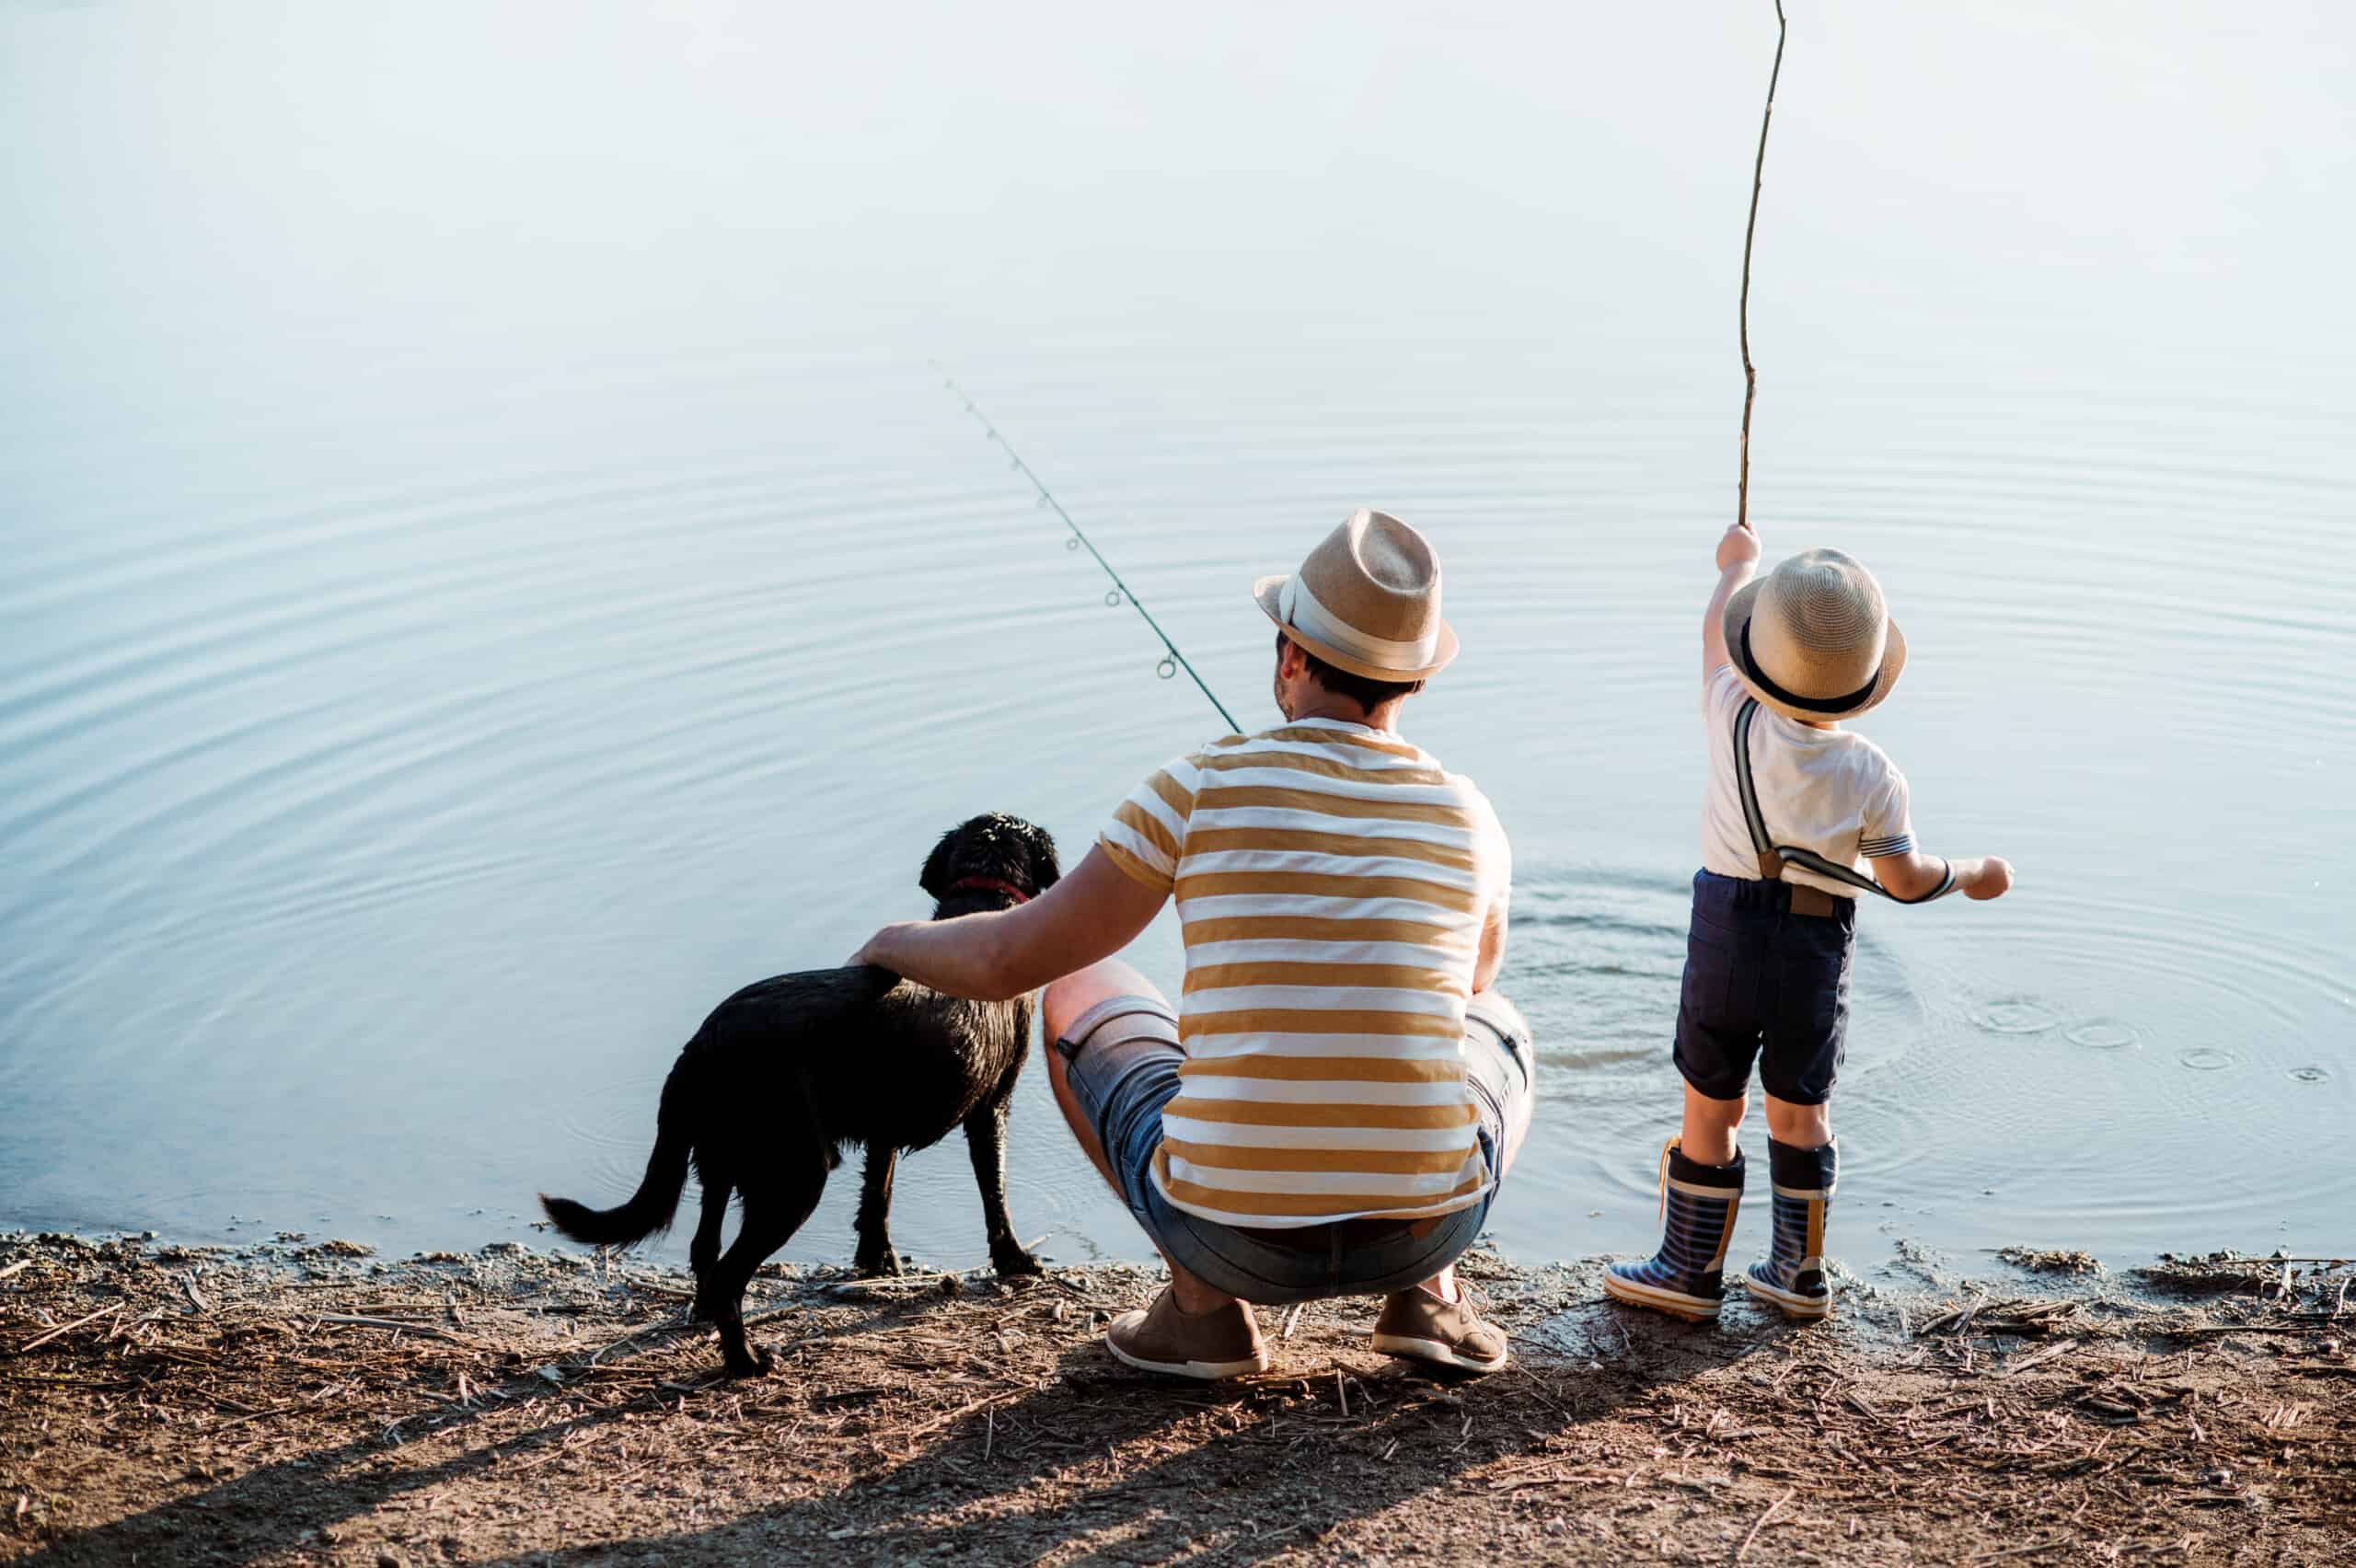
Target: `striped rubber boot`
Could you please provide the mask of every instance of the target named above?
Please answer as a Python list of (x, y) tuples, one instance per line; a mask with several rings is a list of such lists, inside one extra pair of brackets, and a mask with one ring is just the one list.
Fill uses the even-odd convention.
[(1602, 1281), (1607, 1295), (1617, 1300), (1657, 1309), (1693, 1321), (1710, 1321), (1719, 1315), (1723, 1295), (1722, 1270), (1744, 1182), (1744, 1159), (1738, 1148), (1731, 1164), (1712, 1167), (1686, 1158), (1674, 1138), (1664, 1148), (1661, 1182), (1664, 1239), (1658, 1252), (1647, 1262), (1608, 1265)]
[(1777, 1306), (1788, 1318), (1817, 1319), (1830, 1315), (1832, 1298), (1825, 1268), (1824, 1244), (1827, 1210), (1835, 1187), (1838, 1141), (1809, 1150), (1770, 1139), (1773, 1239), (1769, 1257), (1747, 1269), (1741, 1283), (1754, 1297)]

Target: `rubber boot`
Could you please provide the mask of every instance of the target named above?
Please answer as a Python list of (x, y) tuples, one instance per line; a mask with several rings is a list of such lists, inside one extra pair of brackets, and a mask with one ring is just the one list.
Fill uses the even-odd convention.
[(1770, 1139), (1773, 1239), (1768, 1258), (1748, 1268), (1741, 1282), (1754, 1297), (1778, 1307), (1787, 1317), (1819, 1320), (1831, 1313), (1832, 1298), (1823, 1256), (1827, 1211), (1834, 1191), (1837, 1167), (1837, 1140), (1816, 1149), (1798, 1147)]
[(1740, 1202), (1746, 1167), (1739, 1148), (1729, 1165), (1709, 1166), (1686, 1158), (1674, 1138), (1664, 1148), (1661, 1182), (1664, 1238), (1659, 1251), (1647, 1262), (1608, 1265), (1602, 1281), (1607, 1295), (1619, 1301), (1657, 1309), (1692, 1321), (1714, 1320), (1722, 1308), (1724, 1259)]

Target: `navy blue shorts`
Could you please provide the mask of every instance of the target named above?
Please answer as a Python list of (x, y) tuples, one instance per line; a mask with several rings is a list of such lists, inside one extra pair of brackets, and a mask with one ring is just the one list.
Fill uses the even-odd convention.
[(1704, 1097), (1727, 1101), (1746, 1094), (1754, 1060), (1765, 1092), (1787, 1102), (1813, 1106), (1830, 1099), (1845, 1050), (1856, 901), (1836, 896), (1831, 917), (1795, 916), (1790, 910), (1791, 884), (1727, 877), (1704, 870), (1696, 873), (1684, 974), (1676, 1027), (1674, 1060), (1684, 1079)]
[(1174, 1016), (1161, 998), (1138, 996), (1113, 997), (1086, 1010), (1054, 1045), (1067, 1064), (1067, 1080), (1092, 1124), (1132, 1215), (1162, 1254), (1217, 1289), (1249, 1302), (1271, 1305), (1402, 1290), (1438, 1274), (1478, 1239), (1501, 1182), (1530, 1124), (1533, 1103), (1534, 1050), (1527, 1023), (1503, 997), (1489, 991), (1473, 999), (1468, 1013), (1463, 1056), (1479, 1114), (1478, 1137), (1494, 1182), (1472, 1205), (1430, 1219), (1363, 1218), (1285, 1230), (1231, 1226), (1195, 1216), (1172, 1205), (1151, 1180), (1152, 1160), (1161, 1143), (1163, 1110), (1178, 1094), (1184, 1054)]

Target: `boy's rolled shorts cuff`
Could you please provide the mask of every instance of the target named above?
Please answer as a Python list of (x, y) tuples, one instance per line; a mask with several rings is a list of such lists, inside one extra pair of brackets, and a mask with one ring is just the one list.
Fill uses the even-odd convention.
[(1349, 1295), (1391, 1293), (1434, 1276), (1476, 1241), (1529, 1125), (1534, 1100), (1534, 1045), (1526, 1022), (1505, 997), (1485, 992), (1469, 1009), (1465, 1037), (1467, 1078), (1479, 1112), (1478, 1136), (1494, 1180), (1471, 1205), (1426, 1220), (1362, 1219), (1309, 1228), (1297, 1237), (1219, 1224), (1175, 1208), (1151, 1182), (1152, 1159), (1161, 1142), (1163, 1109), (1176, 1097), (1184, 1055), (1176, 1018), (1161, 998), (1138, 996), (1110, 997), (1079, 1015), (1051, 1044), (1066, 1063), (1066, 1081), (1095, 1131), (1126, 1207), (1159, 1251), (1214, 1288), (1261, 1305), (1279, 1305)]

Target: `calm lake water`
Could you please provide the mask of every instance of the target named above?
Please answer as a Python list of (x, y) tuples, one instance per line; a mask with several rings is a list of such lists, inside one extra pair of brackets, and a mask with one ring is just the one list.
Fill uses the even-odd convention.
[[(1773, 24), (1765, 0), (1694, 16), (1464, 18), (1365, 6), (1189, 17), (1186, 37), (1079, 6), (765, 20), (716, 9), (0, 6), (0, 1224), (253, 1239), (290, 1228), (410, 1249), (525, 1237), (537, 1188), (611, 1200), (635, 1182), (667, 1065), (708, 1008), (747, 979), (839, 961), (880, 921), (923, 913), (916, 870), (943, 827), (986, 808), (1031, 815), (1077, 855), (1138, 777), (1222, 728), (1033, 498), (930, 368), (940, 360), (1052, 484), (1241, 718), (1266, 722), (1267, 630), (1244, 594), (1359, 503), (1394, 510), (1437, 541), (1464, 652), (1404, 727), (1489, 790), (1517, 843), (1516, 935), (1504, 982), (1540, 1030), (1545, 1093), (1496, 1233), (1529, 1259), (1648, 1246), (1655, 1161), (1678, 1104), (1669, 1049), (1700, 798), (1697, 629), (1734, 484), (1740, 228)], [(1905, 1239), (1969, 1264), (1992, 1245), (2347, 1250), (2355, 1106), (2356, 313), (2348, 290), (2356, 22), (2326, 8), (1987, 7), (1940, 15), (1800, 3), (1770, 149), (1750, 330), (1761, 374), (1752, 502), (1771, 554), (1834, 542), (1877, 568), (1914, 648), (1905, 686), (1865, 727), (1907, 769), (1928, 847), (2011, 857), (2020, 885), (2004, 903), (1865, 911), (1850, 1061), (1835, 1109), (1845, 1153), (1839, 1250), (1864, 1265)], [(1034, 1070), (1014, 1118), (1014, 1216), (1057, 1258), (1138, 1255), (1142, 1243), (1075, 1154)], [(954, 1144), (903, 1166), (895, 1231), (930, 1262), (984, 1262), (978, 1205)], [(855, 1182), (840, 1181), (789, 1255), (847, 1260)], [(1165, 918), (1142, 957), (1174, 989), (1180, 950)]]

